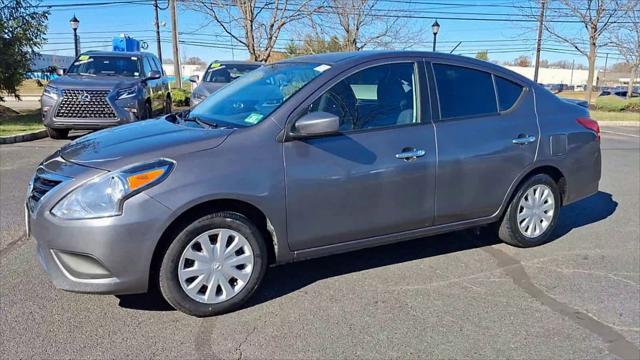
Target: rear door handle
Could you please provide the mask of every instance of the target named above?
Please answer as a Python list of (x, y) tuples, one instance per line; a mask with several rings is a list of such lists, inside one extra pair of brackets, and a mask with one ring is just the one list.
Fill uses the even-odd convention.
[(513, 144), (520, 145), (525, 145), (533, 142), (536, 141), (536, 137), (534, 136), (520, 136), (518, 137), (513, 139), (512, 142)]
[(407, 161), (413, 160), (426, 154), (426, 151), (421, 149), (415, 149), (409, 150), (403, 149), (403, 152), (399, 153), (395, 155), (396, 159), (401, 159)]

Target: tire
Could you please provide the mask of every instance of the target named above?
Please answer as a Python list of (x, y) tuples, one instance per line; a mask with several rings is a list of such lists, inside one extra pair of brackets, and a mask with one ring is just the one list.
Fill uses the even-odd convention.
[[(230, 312), (239, 308), (249, 299), (261, 282), (267, 267), (267, 248), (261, 233), (251, 221), (243, 215), (232, 212), (218, 212), (198, 219), (181, 231), (169, 246), (162, 260), (159, 273), (159, 284), (161, 293), (168, 303), (178, 310), (189, 315), (200, 317), (212, 316)], [(241, 246), (218, 260), (214, 255), (207, 257), (202, 241), (207, 241), (211, 246), (211, 254), (215, 254), (216, 248), (228, 250), (235, 247), (237, 241)], [(243, 264), (238, 266), (238, 258), (242, 258)], [(252, 265), (247, 267), (248, 259), (252, 259)], [(185, 288), (191, 288), (189, 294)]]
[(146, 102), (145, 103), (143, 113), (141, 117), (140, 118), (141, 120), (145, 120), (151, 118), (152, 114), (152, 109), (150, 104)]
[(170, 114), (172, 111), (172, 101), (170, 97), (168, 95), (165, 100), (164, 109), (164, 114)]
[(63, 139), (67, 139), (69, 133), (69, 129), (59, 129), (51, 128), (47, 127), (47, 132), (49, 137), (53, 139), (61, 140)]
[(499, 238), (506, 243), (518, 247), (531, 247), (540, 245), (549, 241), (557, 222), (561, 201), (558, 185), (552, 178), (544, 174), (539, 174), (530, 178), (523, 183), (513, 197), (499, 225), (498, 232)]

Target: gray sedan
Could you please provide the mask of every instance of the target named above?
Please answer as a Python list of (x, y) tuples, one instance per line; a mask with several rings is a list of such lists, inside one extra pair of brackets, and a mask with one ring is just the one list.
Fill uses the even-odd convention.
[(597, 193), (601, 166), (599, 128), (585, 108), (564, 101), (525, 78), (496, 65), (459, 56), (419, 52), (357, 52), (300, 57), (261, 67), (220, 89), (190, 111), (105, 130), (79, 138), (44, 160), (32, 180), (26, 204), (27, 229), (37, 242), (39, 260), (57, 288), (78, 292), (117, 294), (141, 293), (157, 286), (168, 303), (188, 314), (207, 317), (241, 308), (258, 287), (269, 266), (467, 228), (485, 226), (494, 228), (498, 237), (513, 246), (528, 247), (552, 241), (560, 207)]

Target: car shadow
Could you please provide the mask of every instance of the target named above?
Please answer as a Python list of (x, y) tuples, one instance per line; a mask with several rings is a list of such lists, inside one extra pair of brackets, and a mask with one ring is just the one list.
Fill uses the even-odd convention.
[[(466, 230), (428, 237), (341, 254), (273, 267), (268, 270), (260, 287), (245, 306), (247, 308), (287, 295), (321, 280), (380, 267), (494, 245), (501, 242), (493, 232), (486, 227), (480, 231)], [(612, 195), (604, 192), (598, 192), (592, 196), (562, 208), (557, 226), (552, 237), (552, 242), (572, 231), (571, 230), (597, 222), (607, 218), (615, 212), (618, 203), (612, 199)], [(165, 302), (157, 291), (147, 294), (119, 296), (121, 307), (151, 311), (163, 311), (172, 310), (171, 306)]]

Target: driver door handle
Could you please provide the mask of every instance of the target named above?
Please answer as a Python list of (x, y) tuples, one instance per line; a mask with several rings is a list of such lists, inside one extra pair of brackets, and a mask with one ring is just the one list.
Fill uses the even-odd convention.
[(512, 141), (513, 144), (518, 145), (525, 145), (533, 142), (536, 141), (536, 137), (534, 136), (528, 136), (522, 135), (515, 138)]
[(407, 161), (414, 160), (419, 157), (425, 156), (426, 152), (427, 151), (420, 149), (403, 149), (403, 151), (402, 152), (395, 155), (396, 159), (399, 159)]

